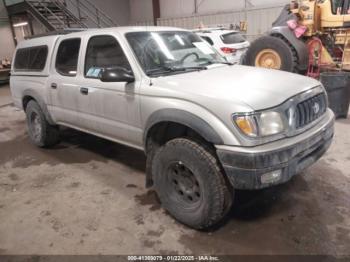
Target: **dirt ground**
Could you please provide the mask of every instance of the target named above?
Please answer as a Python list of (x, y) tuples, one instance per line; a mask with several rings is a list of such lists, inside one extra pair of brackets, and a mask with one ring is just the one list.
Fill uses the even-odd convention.
[(9, 87), (7, 86), (9, 85), (1, 85), (0, 83), (0, 106), (8, 105), (8, 104), (12, 103), (12, 101)]
[[(145, 190), (145, 157), (141, 152), (88, 135), (66, 129), (62, 134), (62, 143), (50, 150), (39, 149), (30, 144), (26, 132), (24, 114), (10, 105), (0, 107), (0, 254), (39, 254), (43, 255), (58, 254), (194, 254), (277, 254), (290, 255), (315, 254), (339, 256), (350, 256), (350, 120), (337, 120), (335, 140), (329, 152), (319, 162), (285, 185), (257, 192), (236, 192), (235, 204), (228, 219), (218, 229), (211, 232), (198, 232), (187, 228), (178, 223), (162, 210), (153, 190)], [(0, 95), (8, 96), (7, 87), (1, 87)], [(2, 97), (2, 101), (7, 101), (8, 97)]]

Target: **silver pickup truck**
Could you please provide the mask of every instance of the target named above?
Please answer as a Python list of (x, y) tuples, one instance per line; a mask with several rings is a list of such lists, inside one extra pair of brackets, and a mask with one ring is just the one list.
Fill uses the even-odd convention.
[(15, 105), (26, 112), (29, 137), (34, 144), (40, 147), (50, 147), (59, 142), (59, 126), (66, 126), (145, 151), (147, 156), (146, 185), (154, 187), (164, 208), (180, 222), (197, 229), (205, 229), (219, 223), (231, 208), (235, 189), (253, 190), (269, 187), (286, 182), (319, 159), (328, 149), (332, 141), (334, 130), (334, 116), (327, 106), (327, 95), (322, 85), (313, 79), (289, 73), (230, 64), (197, 35), (183, 29), (158, 27), (120, 27), (41, 37), (21, 42), (18, 46), (14, 58), (10, 84)]

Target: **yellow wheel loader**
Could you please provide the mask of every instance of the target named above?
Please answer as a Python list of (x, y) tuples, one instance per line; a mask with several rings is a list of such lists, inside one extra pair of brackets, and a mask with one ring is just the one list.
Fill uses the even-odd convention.
[(319, 70), (323, 67), (332, 70), (350, 71), (350, 0), (300, 0), (293, 1), (283, 9), (282, 13), (274, 23), (272, 29), (263, 36), (254, 41), (244, 57), (243, 64), (305, 74), (307, 71), (310, 75), (315, 76), (315, 72), (310, 71)]

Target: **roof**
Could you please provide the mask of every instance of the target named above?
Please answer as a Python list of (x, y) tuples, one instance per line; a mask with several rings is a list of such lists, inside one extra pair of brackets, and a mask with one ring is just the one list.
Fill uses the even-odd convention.
[(116, 31), (122, 33), (136, 32), (143, 31), (149, 32), (160, 31), (186, 31), (186, 29), (173, 27), (152, 26), (151, 26), (126, 26), (122, 27), (116, 27), (100, 29), (92, 29), (86, 30), (91, 33), (91, 31), (94, 32), (112, 31)]
[(59, 35), (52, 35), (48, 36), (44, 36), (36, 38), (20, 41), (17, 46), (17, 50), (19, 48), (23, 48), (35, 46), (43, 46), (45, 45), (50, 46), (57, 41), (57, 39), (61, 36)]
[(148, 26), (123, 26), (125, 27), (120, 27), (100, 28), (86, 29), (74, 28), (70, 28), (62, 30), (57, 31), (53, 31), (46, 34), (29, 37), (28, 39), (40, 38), (49, 36), (53, 36), (70, 34), (75, 34), (79, 35), (90, 34), (105, 32), (110, 32), (112, 31), (122, 33), (122, 34), (132, 32), (137, 32), (141, 31), (142, 32), (147, 31), (145, 32), (164, 31), (185, 31), (185, 29), (178, 28), (172, 27), (149, 26)]
[(168, 27), (148, 26), (127, 26), (123, 27), (115, 27), (99, 29), (89, 29), (85, 31), (74, 33), (71, 34), (78, 35), (84, 35), (88, 34), (89, 35), (94, 34), (107, 33), (116, 32), (122, 34), (124, 34), (132, 32), (147, 32), (168, 31), (187, 31), (184, 29), (172, 27)]
[(184, 29), (172, 27), (147, 26), (126, 26), (124, 27), (116, 27), (97, 29), (70, 29), (53, 32), (49, 32), (48, 34), (35, 36), (24, 41), (19, 42), (18, 48), (22, 48), (34, 46), (49, 45), (55, 43), (60, 36), (69, 34), (71, 36), (77, 36), (92, 35), (96, 34), (117, 32), (123, 34), (131, 32), (144, 32), (167, 31), (187, 31)]
[(233, 30), (226, 28), (222, 27), (219, 27), (215, 28), (204, 28), (192, 30), (192, 32), (199, 33), (218, 33), (218, 34), (234, 32), (239, 33), (239, 31), (237, 30)]

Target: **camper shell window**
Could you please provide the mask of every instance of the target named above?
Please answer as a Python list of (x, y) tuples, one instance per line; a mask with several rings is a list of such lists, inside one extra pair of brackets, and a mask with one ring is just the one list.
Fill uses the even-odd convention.
[(42, 71), (45, 67), (48, 54), (48, 47), (46, 46), (37, 46), (33, 47), (18, 49), (16, 53), (14, 66), (15, 70), (26, 71)]

